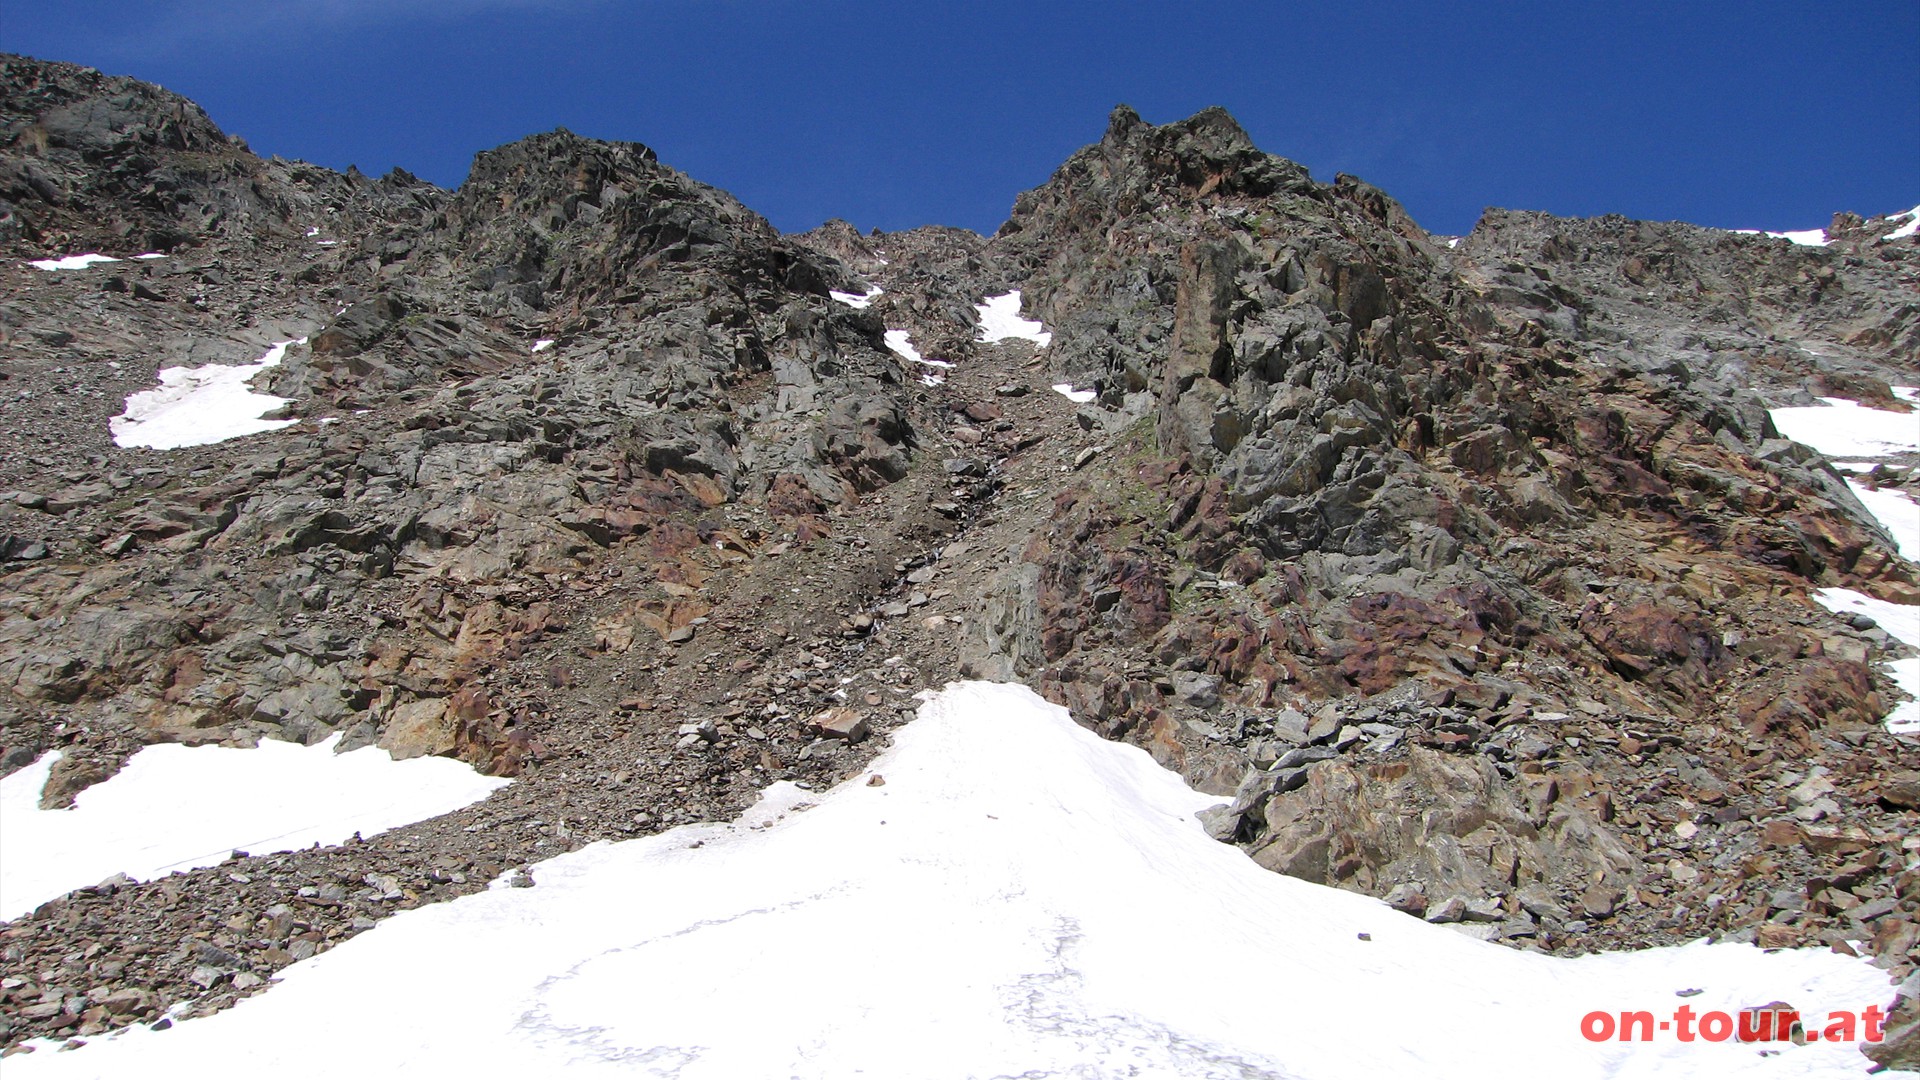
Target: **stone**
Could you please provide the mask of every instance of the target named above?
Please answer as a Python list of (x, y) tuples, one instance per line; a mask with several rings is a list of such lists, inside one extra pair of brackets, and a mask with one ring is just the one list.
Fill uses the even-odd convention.
[(454, 720), (449, 716), (446, 698), (422, 698), (395, 706), (378, 741), (379, 745), (397, 760), (446, 754), (454, 748)]
[(1427, 898), (1421, 889), (1409, 883), (1404, 883), (1395, 886), (1387, 892), (1383, 899), (1388, 905), (1396, 910), (1418, 917), (1424, 917), (1428, 904)]
[(859, 742), (869, 734), (869, 726), (864, 714), (858, 710), (846, 707), (834, 707), (815, 714), (809, 721), (810, 726), (824, 737), (841, 740), (850, 744)]
[(1597, 883), (1586, 889), (1580, 897), (1579, 904), (1581, 913), (1589, 919), (1607, 919), (1615, 914), (1621, 901), (1625, 896), (1624, 890), (1602, 883)]
[(1908, 771), (1893, 775), (1882, 780), (1879, 785), (1878, 795), (1880, 800), (1887, 805), (1904, 809), (1920, 809), (1920, 773)]
[(1199, 708), (1212, 708), (1219, 703), (1219, 681), (1217, 677), (1205, 673), (1189, 671), (1174, 672), (1173, 679), (1175, 696), (1184, 703)]
[(1288, 706), (1272, 718), (1273, 733), (1275, 738), (1297, 745), (1308, 742), (1311, 722), (1306, 715)]

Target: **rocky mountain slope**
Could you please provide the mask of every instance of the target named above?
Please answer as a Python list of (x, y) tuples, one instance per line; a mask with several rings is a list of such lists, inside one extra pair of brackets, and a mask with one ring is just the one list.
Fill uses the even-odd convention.
[[(1261, 150), (1219, 109), (1156, 128), (1124, 108), (989, 238), (945, 227), (866, 235), (841, 222), (785, 236), (731, 197), (663, 166), (646, 147), (547, 133), (480, 154), (460, 190), (257, 158), (175, 94), (64, 64), (0, 58), (0, 701), (7, 769), (62, 749), (45, 804), (60, 805), (150, 741), (246, 744), (263, 737), (453, 756), (517, 782), (469, 809), (336, 848), (247, 857), (158, 881), (83, 888), (0, 929), (4, 1039), (85, 1035), (258, 991), (272, 972), (406, 908), (468, 892), (518, 865), (590, 842), (732, 815), (778, 777), (824, 784), (854, 773), (925, 688), (965, 675), (1025, 681), (1106, 736), (1137, 743), (1227, 804), (1206, 825), (1267, 869), (1361, 892), (1516, 947), (1579, 951), (1716, 937), (1861, 951), (1902, 980), (1920, 959), (1916, 744), (1880, 723), (1901, 695), (1879, 666), (1905, 649), (1869, 619), (1842, 620), (1809, 597), (1825, 586), (1920, 604), (1918, 571), (1825, 458), (1780, 436), (1766, 410), (1833, 395), (1903, 410), (1891, 387), (1920, 385), (1920, 242), (1885, 219), (1836, 218), (1824, 248), (1691, 226), (1490, 210), (1468, 238), (1431, 237), (1385, 194), (1350, 176), (1328, 184)], [(286, 400), (277, 430), (183, 450), (116, 445), (110, 421), (167, 366), (249, 362), (289, 341), (254, 386)], [(980, 303), (1013, 290), (1050, 342), (982, 334)], [(81, 251), (125, 261), (50, 273), (27, 262)], [(1914, 492), (1916, 460), (1895, 459), (1870, 482)]]

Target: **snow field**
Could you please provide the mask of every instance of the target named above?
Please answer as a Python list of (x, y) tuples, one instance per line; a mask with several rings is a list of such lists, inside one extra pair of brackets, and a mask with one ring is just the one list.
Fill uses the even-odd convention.
[(158, 371), (159, 387), (129, 395), (123, 413), (108, 420), (114, 443), (119, 446), (170, 449), (213, 444), (246, 435), (283, 428), (298, 422), (292, 419), (268, 420), (261, 416), (288, 403), (288, 399), (253, 392), (249, 384), (257, 374), (282, 362), (288, 345), (306, 342), (306, 338), (276, 343), (252, 364), (232, 365), (211, 364), (194, 368), (170, 367)]
[(1393, 911), (1377, 900), (1276, 875), (1206, 836), (1193, 814), (1221, 800), (1194, 792), (1137, 748), (1101, 740), (1022, 686), (960, 682), (932, 696), (869, 771), (822, 795), (776, 783), (739, 822), (682, 827), (651, 838), (593, 845), (533, 866), (534, 888), (505, 887), (400, 914), (333, 950), (284, 970), (282, 985), (216, 1016), (9, 1060), (9, 1078), (245, 1075), (328, 1078), (365, 1072), (476, 1077), (582, 1076), (963, 1078), (992, 1076), (1369, 1078), (1854, 1077), (1863, 1061), (1850, 1044), (1785, 1045), (1776, 1057), (1733, 1042), (1587, 1042), (1578, 1025), (1593, 1010), (1732, 1010), (1782, 999), (1812, 1014), (1886, 1004), (1885, 973), (1827, 950), (1762, 951), (1746, 945), (1703, 945), (1566, 959), (1512, 951)]
[(975, 307), (979, 320), (981, 342), (995, 342), (1009, 338), (1027, 340), (1042, 348), (1049, 346), (1052, 336), (1039, 321), (1023, 319), (1020, 315), (1022, 294), (1017, 289), (1005, 294), (987, 297)]
[(70, 810), (39, 810), (40, 793), (61, 752), (51, 750), (33, 764), (0, 779), (0, 920), (19, 917), (45, 901), (120, 873), (142, 881), (224, 861), (235, 848), (259, 854), (342, 842), (354, 834), (369, 835), (445, 813), (478, 800), (509, 781), (480, 775), (464, 764), (444, 757), (395, 761), (383, 750), (372, 746), (336, 755), (337, 736), (311, 747), (269, 740), (252, 749), (159, 744), (140, 749), (114, 777), (80, 792)]

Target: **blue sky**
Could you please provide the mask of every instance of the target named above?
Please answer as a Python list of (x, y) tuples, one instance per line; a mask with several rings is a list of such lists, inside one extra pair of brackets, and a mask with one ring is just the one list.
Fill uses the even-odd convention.
[(787, 231), (843, 216), (863, 228), (951, 224), (992, 231), (1020, 191), (1040, 184), (1071, 151), (1100, 137), (1109, 108), (1124, 100), (1156, 124), (1224, 104), (1266, 150), (1302, 162), (1323, 180), (1350, 171), (1386, 189), (1433, 232), (1465, 232), (1486, 205), (1778, 229), (1823, 226), (1833, 211), (1890, 212), (1920, 204), (1920, 1), (1835, 3), (1539, 0), (1529, 3), (1281, 2), (891, 3), (761, 0), (3, 0), (0, 49), (77, 62), (157, 82), (195, 99), (258, 151), (377, 173), (397, 165), (445, 186), (459, 183), (474, 151), (553, 127), (652, 145), (667, 163), (732, 192)]

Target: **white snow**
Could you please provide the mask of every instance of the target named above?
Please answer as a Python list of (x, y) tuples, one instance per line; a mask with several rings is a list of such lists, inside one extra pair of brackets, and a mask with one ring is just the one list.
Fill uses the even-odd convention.
[[(889, 349), (908, 361), (935, 369), (951, 369), (954, 365), (948, 361), (923, 357), (911, 342), (910, 332), (905, 330), (886, 330), (884, 337), (885, 343)], [(944, 375), (937, 370), (923, 374), (922, 381), (929, 385), (935, 385), (944, 380)]]
[[(1858, 612), (1868, 615), (1891, 636), (1913, 648), (1920, 649), (1920, 606), (1897, 604), (1851, 590), (1830, 588), (1816, 591), (1812, 597), (1828, 609), (1837, 612)], [(1885, 665), (1895, 683), (1909, 695), (1909, 700), (1898, 704), (1887, 718), (1888, 729), (1897, 733), (1920, 733), (1920, 656), (1892, 661)]]
[(138, 751), (115, 776), (78, 794), (72, 809), (47, 811), (37, 808), (42, 788), (61, 752), (54, 751), (0, 781), (0, 919), (16, 918), (49, 899), (123, 872), (140, 881), (224, 861), (234, 849), (262, 853), (344, 842), (356, 831), (365, 836), (445, 813), (482, 798), (508, 781), (478, 774), (465, 764), (441, 757), (396, 761), (376, 746), (336, 755), (337, 736), (311, 747), (265, 740), (255, 749), (153, 745)]
[(1101, 740), (1023, 687), (965, 682), (934, 695), (869, 770), (823, 796), (778, 783), (738, 823), (687, 826), (647, 839), (593, 845), (533, 866), (534, 888), (504, 887), (400, 914), (328, 952), (284, 970), (281, 985), (213, 1017), (8, 1059), (8, 1078), (271, 1076), (413, 1075), (488, 1078), (603, 1075), (699, 1078), (1226, 1077), (1352, 1078), (1857, 1077), (1864, 1061), (1850, 1044), (1783, 1045), (1777, 1057), (1734, 1042), (1587, 1042), (1578, 1025), (1590, 1010), (1729, 1011), (1782, 999), (1823, 1020), (1828, 1010), (1884, 1006), (1892, 993), (1884, 972), (1824, 949), (1771, 952), (1727, 943), (1563, 959), (1505, 949), (1392, 911), (1379, 901), (1264, 871), (1237, 849), (1208, 839), (1193, 813), (1220, 800), (1196, 793), (1137, 748)]
[(1738, 229), (1726, 230), (1733, 233), (1745, 235), (1763, 235), (1770, 238), (1786, 239), (1795, 244), (1806, 246), (1825, 247), (1830, 243), (1824, 228), (1818, 229), (1777, 232), (1751, 229)]
[(878, 286), (872, 286), (867, 293), (856, 293), (834, 290), (830, 290), (829, 295), (832, 299), (857, 309), (863, 309), (869, 306), (875, 298), (882, 294), (884, 290)]
[(556, 343), (556, 339), (538, 339), (533, 344), (531, 348), (531, 353), (538, 353), (546, 350), (550, 348)]
[(44, 271), (76, 270), (84, 269), (96, 264), (117, 262), (122, 260), (96, 253), (85, 253), (56, 258), (29, 261), (28, 265)]
[(885, 343), (889, 349), (911, 362), (924, 363), (923, 358), (911, 342), (910, 332), (905, 330), (886, 330), (884, 337)]
[(1915, 235), (1920, 229), (1920, 205), (1901, 214), (1888, 215), (1889, 219), (1896, 220), (1903, 218), (1907, 219), (1905, 223), (1883, 237), (1883, 239), (1901, 239)]
[(304, 340), (275, 343), (262, 357), (250, 364), (163, 368), (158, 373), (160, 387), (128, 396), (124, 413), (109, 420), (114, 442), (119, 446), (171, 449), (212, 444), (241, 436), (282, 428), (297, 422), (291, 419), (269, 420), (261, 416), (288, 403), (288, 399), (253, 392), (248, 385), (257, 374), (280, 363), (288, 346)]
[(1071, 401), (1081, 404), (1090, 403), (1096, 399), (1097, 393), (1093, 390), (1076, 390), (1071, 383), (1052, 384), (1052, 389)]
[(1824, 228), (1817, 229), (1775, 232), (1766, 232), (1767, 237), (1786, 239), (1795, 244), (1805, 246), (1826, 247), (1830, 242)]
[(1021, 319), (1021, 294), (1018, 289), (1002, 295), (986, 297), (976, 308), (980, 325), (979, 342), (994, 342), (1009, 338), (1028, 340), (1041, 348), (1049, 346), (1052, 334), (1046, 331), (1040, 321)]
[[(1824, 227), (1814, 229), (1786, 231), (1765, 231), (1764, 236), (1785, 239), (1795, 244), (1806, 246), (1826, 247), (1831, 241)], [(1920, 206), (1914, 209), (1884, 216), (1892, 222), (1905, 218), (1907, 222), (1883, 236), (1882, 240), (1900, 239), (1915, 235), (1916, 231), (1920, 231)], [(1737, 229), (1728, 231), (1743, 234), (1760, 234), (1762, 230)]]
[(154, 260), (167, 258), (166, 253), (154, 252), (137, 254), (133, 259), (140, 260)]
[(1869, 458), (1910, 451), (1920, 451), (1920, 413), (1872, 409), (1842, 398), (1820, 398), (1826, 405), (1782, 408), (1770, 410), (1775, 425), (1785, 437), (1812, 447), (1829, 457)]
[(1920, 506), (1903, 492), (1893, 488), (1872, 489), (1849, 477), (1847, 484), (1864, 506), (1894, 537), (1898, 553), (1908, 561), (1920, 562)]
[(1920, 404), (1920, 387), (1894, 386), (1890, 388), (1892, 393), (1897, 399), (1914, 404)]

